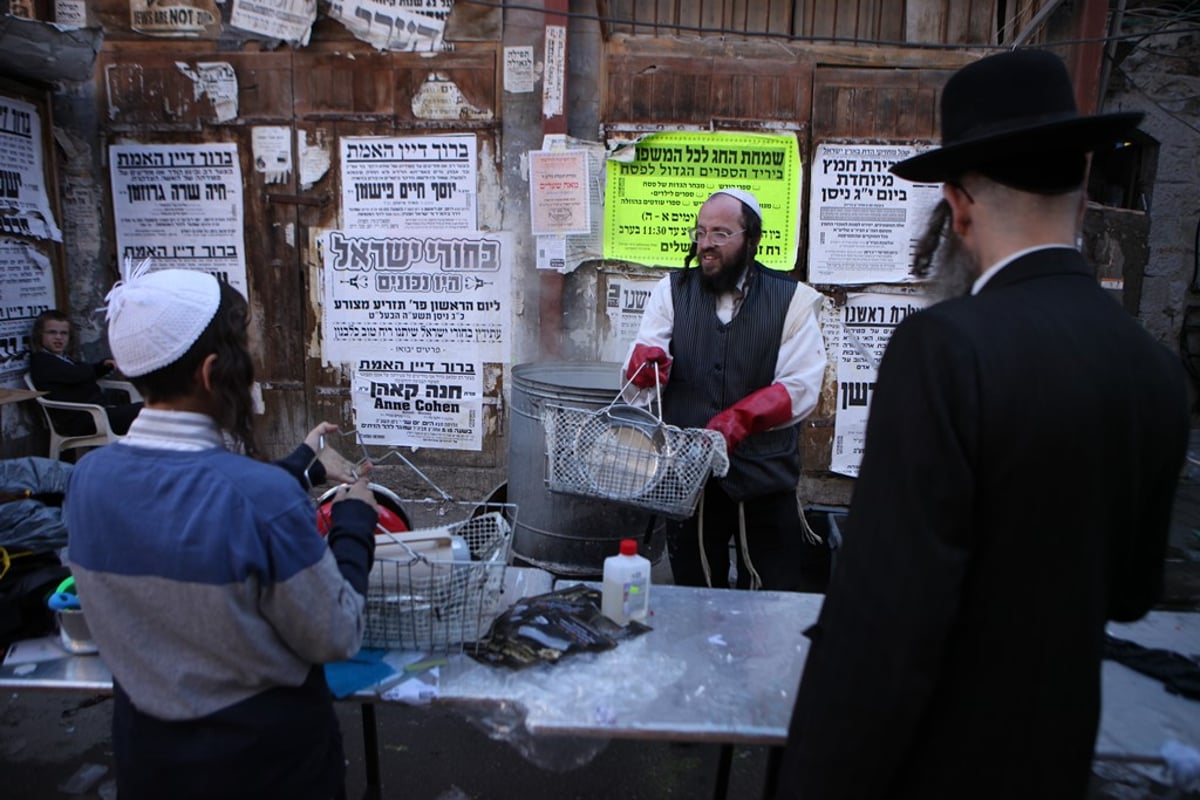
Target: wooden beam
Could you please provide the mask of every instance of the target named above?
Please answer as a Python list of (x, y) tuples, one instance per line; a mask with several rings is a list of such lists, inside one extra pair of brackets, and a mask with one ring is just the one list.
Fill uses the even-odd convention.
[[(560, 272), (546, 270), (541, 273), (539, 284), (539, 339), (542, 358), (557, 358), (561, 356), (563, 333), (563, 276)], [(543, 117), (543, 134), (565, 134), (567, 130), (567, 74), (565, 53), (569, 51), (569, 44), (564, 36), (564, 56), (558, 64), (544, 64), (543, 82), (548, 80), (551, 68), (561, 70), (562, 107), (560, 113)], [(568, 0), (545, 0), (545, 27), (557, 26), (568, 27), (568, 19), (565, 15), (568, 10)]]

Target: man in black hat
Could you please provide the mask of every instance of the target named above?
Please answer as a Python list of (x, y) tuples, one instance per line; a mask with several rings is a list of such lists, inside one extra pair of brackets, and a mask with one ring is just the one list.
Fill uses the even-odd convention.
[(1080, 116), (1064, 63), (1045, 51), (1013, 51), (981, 59), (952, 76), (942, 95), (942, 147), (897, 164), (892, 172), (911, 181), (940, 182), (951, 214), (949, 234), (972, 280), (969, 293), (912, 315), (895, 331), (881, 363), (869, 417), (866, 447), (834, 575), (812, 639), (779, 776), (780, 798), (1084, 798), (1099, 715), (1100, 665), (1106, 620), (1137, 620), (1157, 599), (1172, 500), (1188, 438), (1186, 391), (1179, 359), (1150, 338), (1102, 289), (1075, 244), (1081, 227), (1087, 152), (1132, 130), (1138, 114)]

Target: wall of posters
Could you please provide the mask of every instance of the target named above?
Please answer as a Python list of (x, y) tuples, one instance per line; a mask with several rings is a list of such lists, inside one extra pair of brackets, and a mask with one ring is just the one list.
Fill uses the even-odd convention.
[(509, 235), (470, 231), (425, 231), (421, 236), (399, 237), (392, 231), (355, 232), (329, 231), (319, 239), (323, 258), (322, 332), (324, 361), (352, 365), (351, 394), (358, 429), (365, 443), (467, 450), (482, 450), (483, 365), (510, 361), (512, 302)]
[(604, 258), (655, 266), (681, 266), (691, 244), (686, 232), (693, 227), (700, 206), (712, 192), (729, 186), (754, 193), (763, 211), (763, 235), (758, 251), (758, 260), (772, 269), (793, 270), (797, 255), (802, 177), (796, 137), (789, 133), (670, 132), (651, 135), (616, 151), (608, 159), (605, 203)]
[(245, 257), (242, 176), (236, 143), (210, 143), (169, 145), (127, 144), (110, 146), (110, 168), (118, 258), (152, 258), (155, 268), (191, 269), (211, 273), (247, 296), (248, 291)]
[(588, 162), (588, 154), (581, 150), (552, 152), (532, 151), (528, 154), (531, 216), (531, 227), (533, 235), (587, 234), (590, 230), (590, 216)]
[(0, 234), (13, 234), (62, 242), (62, 235), (51, 209), (45, 183), (45, 171), (42, 150), (42, 123), (37, 108), (32, 104), (15, 98), (0, 96)]
[(34, 247), (17, 240), (0, 238), (0, 385), (24, 387), (21, 376), (28, 370), (29, 342), (34, 318), (41, 312), (56, 306), (53, 273), (49, 259)]
[(354, 365), (351, 382), (351, 393), (357, 433), (364, 445), (392, 445), (478, 451), (482, 449), (483, 433), (482, 410), (482, 363), (472, 361), (450, 361), (439, 359), (362, 359)]
[(888, 171), (892, 165), (919, 152), (916, 146), (901, 145), (821, 143), (817, 145), (811, 171), (811, 192), (809, 204), (809, 240), (808, 281), (820, 284), (850, 284), (895, 283), (908, 281), (914, 243), (923, 231), (931, 210), (941, 198), (940, 184), (914, 184), (894, 176)]
[(510, 360), (512, 297), (507, 235), (472, 231), (429, 231), (413, 236), (398, 236), (395, 231), (357, 232), (331, 231), (322, 236), (324, 287), (322, 316), (323, 356), (326, 362), (358, 363), (362, 358), (439, 357), (447, 359), (506, 363)]
[(609, 275), (606, 283), (605, 294), (605, 314), (608, 322), (607, 329), (603, 333), (599, 357), (601, 361), (623, 362), (640, 327), (645, 306), (655, 285), (662, 278)]
[(387, 229), (429, 229), (474, 231), (477, 226), (477, 138), (472, 134), (419, 137), (344, 137), (340, 140), (343, 231), (361, 231)]
[(826, 337), (832, 339), (835, 334), (841, 342), (836, 354), (836, 369), (838, 388), (833, 448), (830, 471), (856, 477), (865, 445), (867, 417), (880, 361), (893, 331), (910, 314), (928, 305), (926, 298), (912, 294), (851, 293), (839, 311), (837, 333), (826, 330)]

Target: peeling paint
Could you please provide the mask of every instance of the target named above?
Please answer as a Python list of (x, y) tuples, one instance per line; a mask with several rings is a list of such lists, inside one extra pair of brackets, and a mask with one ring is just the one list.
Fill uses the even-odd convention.
[[(297, 149), (299, 156), (299, 177), (302, 191), (307, 191), (329, 171), (331, 164), (331, 158), (329, 136), (325, 129), (319, 129), (309, 132), (298, 130), (296, 134), (297, 140)], [(310, 139), (315, 140), (310, 143)]]
[(412, 113), (418, 119), (441, 120), (492, 120), (493, 116), (491, 109), (480, 109), (469, 102), (455, 83), (442, 73), (432, 72), (413, 97), (411, 104)]
[(207, 96), (212, 104), (216, 115), (216, 122), (227, 122), (238, 117), (238, 86), (236, 73), (232, 65), (226, 62), (216, 62), (198, 63), (194, 70), (186, 63), (176, 62), (176, 68), (193, 82), (193, 99), (198, 101)]
[(483, 230), (500, 230), (502, 226), (504, 200), (499, 171), (496, 166), (495, 155), (491, 140), (483, 136), (479, 143), (478, 199), (477, 216), (478, 226)]

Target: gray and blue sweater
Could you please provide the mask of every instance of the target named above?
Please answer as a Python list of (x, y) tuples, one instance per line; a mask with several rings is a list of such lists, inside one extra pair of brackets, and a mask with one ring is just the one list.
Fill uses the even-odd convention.
[(314, 506), (293, 473), (313, 456), (304, 446), (280, 468), (209, 446), (198, 449), (169, 449), (138, 445), (137, 426), (169, 425), (173, 415), (156, 412), (136, 421), (129, 440), (87, 454), (72, 473), (66, 503), (70, 563), (89, 626), (115, 681), (114, 746), (121, 797), (251, 796), (256, 786), (274, 797), (286, 786), (291, 797), (331, 797), (340, 790), (344, 770), (340, 736), (320, 664), (352, 656), (360, 648), (364, 624), (364, 598), (373, 550), (374, 509), (351, 500), (333, 506), (333, 527), (327, 542), (316, 533)]

